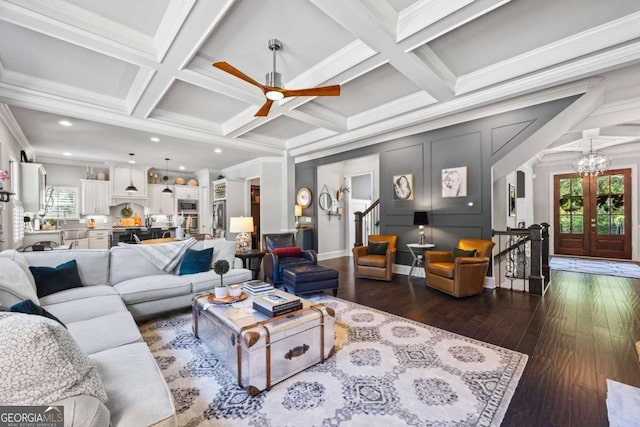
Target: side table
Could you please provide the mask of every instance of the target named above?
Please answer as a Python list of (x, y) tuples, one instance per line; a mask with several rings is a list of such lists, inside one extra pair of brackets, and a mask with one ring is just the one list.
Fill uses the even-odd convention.
[(409, 275), (409, 280), (412, 276), (413, 271), (416, 266), (422, 266), (424, 257), (424, 251), (429, 249), (435, 247), (435, 245), (430, 243), (421, 244), (417, 243), (411, 243), (406, 245), (407, 246), (412, 255), (413, 259)]
[[(261, 260), (267, 252), (259, 249), (249, 249), (251, 250), (240, 251), (236, 251), (235, 257), (240, 258), (243, 262), (243, 267), (252, 271), (253, 273), (252, 278), (257, 279), (260, 271), (261, 265)], [(252, 260), (257, 259), (256, 266), (252, 269)]]

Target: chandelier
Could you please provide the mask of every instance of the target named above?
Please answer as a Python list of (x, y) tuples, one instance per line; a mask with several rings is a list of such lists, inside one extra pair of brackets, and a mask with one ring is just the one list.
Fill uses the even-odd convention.
[(573, 166), (577, 173), (583, 176), (597, 176), (609, 169), (612, 160), (607, 156), (601, 153), (593, 151), (592, 144), (592, 140), (590, 140), (590, 150), (574, 162)]

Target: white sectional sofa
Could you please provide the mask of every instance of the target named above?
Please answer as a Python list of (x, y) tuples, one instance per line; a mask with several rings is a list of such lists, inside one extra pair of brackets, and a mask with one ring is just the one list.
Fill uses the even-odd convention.
[[(56, 403), (65, 405), (65, 425), (102, 426), (176, 426), (176, 419), (172, 396), (150, 351), (142, 339), (135, 321), (153, 316), (160, 313), (190, 306), (194, 296), (211, 289), (221, 280), (212, 270), (181, 276), (171, 272), (165, 272), (155, 266), (131, 247), (124, 246), (103, 250), (74, 250), (21, 253), (10, 250), (1, 252), (0, 275), (4, 275), (3, 268), (19, 266), (35, 292), (35, 284), (29, 272), (28, 266), (42, 266), (53, 267), (75, 259), (83, 286), (60, 291), (43, 297), (35, 302), (62, 321), (81, 350), (95, 362), (108, 398), (104, 404), (93, 396), (75, 396)], [(16, 280), (8, 280), (5, 273), (5, 280), (0, 279), (0, 305), (7, 307), (26, 298)], [(251, 271), (243, 268), (240, 260), (235, 259), (233, 267), (224, 277), (226, 285), (251, 279)], [(38, 404), (50, 404), (55, 402), (41, 402)], [(196, 242), (201, 248), (203, 242)]]

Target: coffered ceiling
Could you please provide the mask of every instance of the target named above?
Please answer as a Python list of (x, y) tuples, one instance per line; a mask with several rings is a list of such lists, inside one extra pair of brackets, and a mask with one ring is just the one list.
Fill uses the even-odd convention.
[[(22, 142), (31, 146), (37, 161), (95, 163), (125, 161), (130, 151), (147, 164), (163, 169), (165, 156), (190, 171), (206, 168), (218, 170), (260, 157), (291, 156), (301, 160), (567, 96), (597, 91), (594, 102), (572, 117), (574, 123), (537, 151), (536, 162), (547, 156), (581, 151), (588, 145), (589, 135), (599, 135), (602, 147), (632, 143), (640, 138), (640, 8), (639, 0), (446, 0), (109, 0), (1, 0), (0, 5), (0, 102), (6, 104), (0, 115)], [(261, 83), (272, 68), (272, 54), (267, 44), (274, 37), (284, 44), (277, 54), (277, 66), (286, 88), (293, 89), (338, 84), (343, 88), (340, 97), (294, 97), (275, 102), (268, 117), (253, 117), (266, 98), (256, 87), (211, 66), (214, 61), (225, 61)], [(74, 126), (62, 127), (57, 122), (68, 119)]]

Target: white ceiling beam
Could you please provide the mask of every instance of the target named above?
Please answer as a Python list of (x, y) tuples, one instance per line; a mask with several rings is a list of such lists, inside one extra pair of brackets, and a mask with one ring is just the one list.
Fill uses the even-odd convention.
[(397, 42), (401, 41), (430, 25), (464, 7), (473, 2), (475, 0), (420, 0), (410, 5), (398, 14), (396, 37)]
[(185, 21), (196, 0), (169, 0), (169, 3), (153, 38), (155, 43), (158, 61), (162, 61), (164, 57)]
[[(582, 32), (513, 57), (459, 77), (456, 86), (456, 94), (463, 94), (536, 71), (603, 50), (640, 37), (640, 11)], [(608, 54), (598, 54), (600, 69), (606, 69), (611, 67)]]
[(171, 46), (158, 70), (145, 90), (132, 113), (135, 117), (142, 118), (148, 117), (170, 87), (180, 70), (184, 69), (188, 63), (195, 55), (200, 46), (207, 40), (214, 28), (218, 25), (233, 3), (231, 0), (222, 3), (209, 1), (196, 3), (191, 11), (187, 20), (181, 31), (175, 39)]
[(435, 101), (431, 96), (424, 92), (416, 92), (362, 112), (348, 118), (348, 125), (349, 129), (354, 129), (371, 124), (384, 119), (404, 114), (417, 109), (425, 107), (434, 103)]
[(310, 0), (313, 4), (359, 39), (388, 59), (389, 63), (409, 79), (421, 89), (426, 91), (435, 98), (439, 100), (447, 100), (453, 98), (453, 88), (440, 79), (438, 74), (412, 53), (406, 53), (398, 47), (392, 35), (388, 34), (382, 26), (378, 24), (377, 20), (370, 19), (370, 13), (364, 5), (355, 1), (333, 0)]
[(578, 131), (595, 128), (607, 128), (640, 120), (640, 97), (638, 97), (610, 103), (600, 106), (591, 116), (586, 118), (575, 126), (573, 130)]

